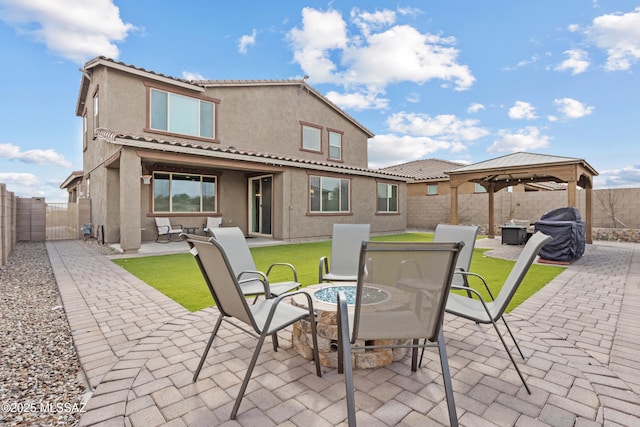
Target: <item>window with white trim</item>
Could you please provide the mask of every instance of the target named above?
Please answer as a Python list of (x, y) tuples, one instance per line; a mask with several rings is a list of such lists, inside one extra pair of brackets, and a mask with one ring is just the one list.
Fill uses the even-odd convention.
[(427, 195), (437, 195), (438, 193), (437, 188), (437, 184), (427, 184)]
[(321, 150), (321, 128), (304, 124), (302, 126), (302, 149), (320, 152)]
[(338, 132), (333, 131), (329, 131), (329, 159), (336, 160), (342, 160), (342, 134)]
[(211, 176), (192, 174), (186, 174), (163, 172), (154, 172), (152, 181), (153, 187), (153, 213), (176, 213), (199, 212), (213, 213), (217, 211), (216, 199), (217, 189), (217, 182), (215, 176)]
[(213, 139), (215, 130), (215, 103), (174, 93), (151, 88), (150, 91), (150, 128), (154, 130)]
[(389, 212), (398, 213), (398, 185), (394, 184), (378, 183), (377, 188), (377, 212)]
[(324, 213), (345, 212), (350, 212), (350, 180), (341, 178), (320, 176), (310, 176), (309, 181), (309, 186), (310, 212)]
[(480, 184), (479, 183), (475, 183), (475, 192), (478, 193), (485, 193), (486, 191), (485, 187), (484, 187)]

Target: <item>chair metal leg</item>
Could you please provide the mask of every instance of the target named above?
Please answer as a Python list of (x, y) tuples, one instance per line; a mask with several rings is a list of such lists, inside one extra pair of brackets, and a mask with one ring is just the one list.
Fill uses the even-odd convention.
[(340, 337), (341, 349), (339, 357), (341, 356), (342, 360), (342, 364), (338, 363), (343, 367), (345, 377), (346, 395), (348, 414), (348, 423), (349, 427), (355, 427), (356, 425), (355, 406), (353, 372), (351, 358), (351, 347), (347, 311), (346, 300), (339, 298), (339, 304), (338, 309), (340, 316)]
[(220, 314), (217, 321), (215, 326), (212, 332), (209, 340), (207, 344), (196, 371), (194, 374), (193, 379), (194, 383), (196, 381), (202, 368), (209, 351), (211, 347), (218, 330), (223, 320), (223, 316), (224, 315)]
[(532, 394), (519, 368), (508, 347), (502, 335), (499, 330), (495, 321), (491, 319), (494, 328), (513, 365), (517, 372), (528, 394)]
[(255, 367), (258, 357), (259, 357), (262, 346), (267, 335), (265, 330), (260, 336), (257, 343), (251, 360), (244, 378), (243, 382), (236, 398), (236, 400), (230, 416), (231, 419), (235, 420), (242, 400), (250, 379), (252, 372)]
[(512, 332), (503, 316), (502, 315), (502, 320), (515, 345), (517, 349), (523, 360), (525, 359), (525, 357), (522, 352)]
[(445, 344), (442, 328), (439, 333), (437, 341), (443, 377), (450, 422), (451, 427), (458, 427), (458, 422), (452, 385)]

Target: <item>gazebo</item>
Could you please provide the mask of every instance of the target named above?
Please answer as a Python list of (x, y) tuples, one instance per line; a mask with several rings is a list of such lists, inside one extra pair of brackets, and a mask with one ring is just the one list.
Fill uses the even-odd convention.
[(488, 237), (495, 238), (494, 193), (506, 187), (523, 183), (548, 182), (567, 183), (567, 206), (577, 207), (577, 185), (586, 190), (585, 235), (586, 243), (592, 243), (592, 199), (593, 177), (598, 175), (597, 171), (583, 159), (522, 152), (515, 153), (473, 164), (447, 172), (450, 177), (451, 197), (451, 224), (458, 224), (458, 187), (465, 182), (476, 182), (485, 188), (489, 197), (488, 208)]

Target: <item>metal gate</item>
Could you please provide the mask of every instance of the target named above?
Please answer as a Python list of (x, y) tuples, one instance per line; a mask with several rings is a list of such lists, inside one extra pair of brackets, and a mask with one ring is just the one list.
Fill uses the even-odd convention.
[(78, 203), (46, 203), (46, 240), (55, 240), (78, 239), (80, 235), (78, 215)]

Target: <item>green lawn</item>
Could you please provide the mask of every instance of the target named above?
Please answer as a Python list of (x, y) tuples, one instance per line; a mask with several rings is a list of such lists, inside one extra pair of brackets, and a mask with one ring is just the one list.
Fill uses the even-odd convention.
[[(115, 259), (114, 262), (190, 310), (196, 311), (214, 304), (192, 254), (181, 254)], [(288, 262), (294, 265), (297, 271), (299, 280), (305, 287), (318, 282), (318, 264), (321, 257), (330, 255), (331, 241), (316, 242), (270, 246), (252, 248), (251, 251), (258, 269), (264, 271), (274, 262)], [(515, 262), (483, 256), (484, 249), (475, 249), (470, 270), (486, 278), (495, 296)], [(507, 310), (510, 311), (553, 279), (564, 269), (556, 266), (533, 265)], [(432, 241), (433, 233), (407, 233), (395, 235), (371, 237), (376, 241)], [(285, 269), (279, 271), (274, 269), (270, 276), (270, 281), (291, 280)], [(471, 284), (484, 294), (478, 281)]]

